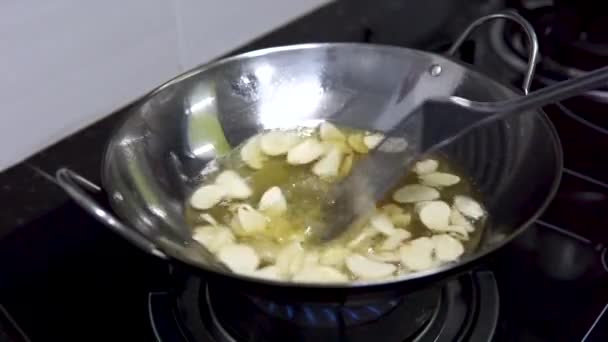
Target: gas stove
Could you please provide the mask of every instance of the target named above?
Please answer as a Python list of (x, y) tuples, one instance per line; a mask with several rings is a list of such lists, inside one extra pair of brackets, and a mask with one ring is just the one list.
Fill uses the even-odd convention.
[[(608, 161), (601, 157), (608, 148), (608, 101), (603, 101), (606, 91), (600, 90), (544, 109), (558, 130), (563, 147), (565, 165), (558, 194), (542, 217), (523, 234), (496, 254), (492, 259), (440, 287), (427, 289), (383, 302), (355, 305), (344, 303), (325, 305), (251, 297), (170, 266), (141, 252), (116, 236), (71, 202), (66, 202), (20, 226), (18, 230), (0, 240), (0, 341), (117, 341), (121, 340), (178, 342), (201, 341), (374, 341), (608, 341)], [(582, 61), (603, 44), (594, 25), (582, 26), (569, 16), (568, 27), (554, 28), (564, 23), (564, 1), (508, 1), (530, 20), (539, 33), (542, 57), (533, 86), (540, 87), (586, 69)], [(509, 24), (498, 22), (463, 45), (462, 57), (485, 72), (513, 85), (520, 84), (525, 67), (526, 45), (522, 35)], [(391, 43), (390, 35), (368, 17), (359, 12), (362, 31), (349, 39)], [(38, 164), (35, 159), (26, 166), (43, 174), (50, 169), (47, 159)], [(575, 44), (579, 58), (554, 54)], [(446, 46), (440, 38), (415, 47), (430, 49)], [(396, 3), (387, 0), (387, 10), (396, 10)], [(582, 37), (589, 43), (582, 48), (576, 44)], [(89, 163), (92, 169), (100, 167), (97, 160)], [(402, 38), (395, 38), (394, 44), (406, 44)], [(101, 139), (95, 143), (99, 151), (103, 146)], [(480, 10), (495, 9), (484, 3)], [(593, 64), (604, 59), (596, 54)], [(107, 130), (108, 124), (103, 124), (98, 129)], [(589, 12), (573, 12), (580, 16)], [(314, 15), (329, 15), (322, 11)]]

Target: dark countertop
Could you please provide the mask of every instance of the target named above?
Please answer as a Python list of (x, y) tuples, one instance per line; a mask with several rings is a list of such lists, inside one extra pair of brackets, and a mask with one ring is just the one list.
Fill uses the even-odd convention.
[[(491, 10), (491, 6), (477, 6), (488, 2), (481, 0), (468, 1), (430, 0), (422, 2), (411, 2), (395, 0), (387, 0), (371, 3), (363, 0), (333, 2), (227, 54), (232, 54), (272, 46), (311, 42), (363, 41), (433, 50), (443, 50), (458, 32), (474, 17)], [(25, 161), (0, 173), (0, 197), (3, 203), (3, 209), (0, 213), (0, 240), (36, 219), (65, 204), (69, 198), (43, 174), (52, 175), (61, 167), (68, 167), (94, 182), (98, 182), (102, 155), (104, 147), (112, 132), (129, 110), (127, 106), (92, 125), (29, 158)], [(452, 16), (450, 8), (458, 8), (458, 16)], [(463, 11), (462, 7), (466, 3), (470, 11)]]

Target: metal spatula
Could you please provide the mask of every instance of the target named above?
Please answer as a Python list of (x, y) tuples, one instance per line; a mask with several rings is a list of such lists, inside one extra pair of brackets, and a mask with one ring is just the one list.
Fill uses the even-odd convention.
[[(388, 191), (393, 188), (414, 162), (423, 156), (440, 148), (480, 126), (502, 118), (508, 115), (518, 115), (551, 103), (557, 102), (595, 88), (608, 84), (608, 67), (604, 67), (577, 78), (563, 81), (521, 97), (498, 102), (478, 102), (455, 96), (440, 98), (429, 98), (413, 110), (403, 109), (403, 118), (388, 133), (383, 141), (363, 159), (356, 164), (350, 175), (335, 185), (330, 192), (330, 197), (324, 207), (324, 225), (313, 232), (313, 238), (321, 242), (327, 242), (340, 236), (346, 231), (359, 226), (373, 211), (377, 202), (386, 197)], [(401, 137), (407, 141), (407, 147), (397, 143), (395, 139)], [(396, 108), (391, 108), (392, 116)]]

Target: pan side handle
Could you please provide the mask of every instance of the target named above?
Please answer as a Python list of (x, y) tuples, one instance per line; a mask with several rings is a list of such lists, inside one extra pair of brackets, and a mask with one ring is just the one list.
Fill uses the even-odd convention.
[(528, 94), (531, 83), (534, 76), (535, 69), (539, 59), (539, 50), (537, 37), (533, 27), (529, 22), (514, 10), (507, 10), (495, 13), (481, 17), (474, 21), (465, 29), (451, 46), (445, 54), (449, 56), (453, 56), (463, 43), (471, 34), (473, 31), (486, 22), (498, 19), (505, 19), (510, 20), (518, 24), (526, 34), (529, 42), (528, 64), (522, 86), (524, 94)]
[(56, 173), (56, 179), (59, 186), (79, 205), (90, 214), (118, 234), (146, 252), (163, 259), (168, 259), (167, 255), (158, 249), (154, 244), (141, 234), (124, 224), (111, 213), (98, 204), (89, 193), (98, 193), (102, 191), (100, 187), (71, 170), (66, 168), (61, 168)]

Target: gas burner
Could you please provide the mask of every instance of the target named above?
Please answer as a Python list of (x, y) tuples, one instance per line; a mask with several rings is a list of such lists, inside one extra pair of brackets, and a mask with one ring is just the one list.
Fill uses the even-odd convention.
[(499, 302), (497, 286), (492, 272), (480, 271), (463, 276), (446, 284), (442, 289), (430, 289), (383, 302), (355, 306), (342, 304), (280, 303), (236, 293), (226, 293), (222, 288), (193, 277), (187, 278), (182, 290), (174, 296), (169, 293), (151, 293), (149, 297), (149, 307), (151, 323), (158, 340), (165, 342), (214, 340), (219, 341), (282, 341), (290, 339), (302, 341), (327, 340), (368, 341), (382, 336), (382, 341), (452, 341), (460, 339), (489, 341), (494, 334), (498, 320)]

